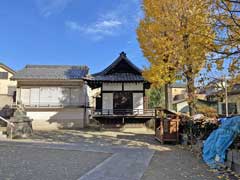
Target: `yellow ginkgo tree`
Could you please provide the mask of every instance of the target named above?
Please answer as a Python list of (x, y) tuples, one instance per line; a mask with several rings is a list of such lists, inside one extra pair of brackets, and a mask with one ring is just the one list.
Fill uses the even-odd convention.
[(209, 49), (213, 49), (215, 36), (210, 18), (211, 13), (210, 8), (209, 1), (205, 0), (143, 0), (142, 5), (144, 13), (144, 18), (141, 20), (137, 29), (137, 34), (139, 43), (144, 55), (150, 63), (150, 66), (145, 68), (143, 74), (145, 78), (151, 82), (153, 86), (159, 86), (171, 83), (175, 81), (179, 73), (187, 80), (187, 88), (189, 108), (190, 114), (194, 114), (195, 110), (194, 101), (194, 81), (196, 76), (199, 72), (206, 64), (207, 57), (211, 53)]
[[(216, 53), (215, 60), (218, 69), (222, 69), (224, 65), (228, 64), (228, 71), (229, 75), (231, 75), (233, 80), (237, 78), (240, 80), (239, 74), (240, 72), (240, 0), (211, 0), (212, 21), (216, 36), (215, 39), (216, 46), (211, 50)], [(215, 61), (210, 61), (211, 63)]]

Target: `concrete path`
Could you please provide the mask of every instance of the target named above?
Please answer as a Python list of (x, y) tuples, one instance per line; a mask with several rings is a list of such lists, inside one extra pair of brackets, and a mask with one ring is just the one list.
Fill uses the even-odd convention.
[(113, 154), (90, 152), (86, 151), (70, 150), (42, 148), (34, 147), (27, 144), (16, 145), (10, 143), (6, 144), (0, 144), (0, 179), (3, 180), (75, 180), (89, 171), (94, 168), (103, 161)]
[(118, 147), (111, 146), (107, 147), (102, 147), (85, 144), (86, 145), (80, 144), (59, 144), (49, 143), (17, 142), (0, 142), (0, 147), (5, 145), (17, 147), (22, 148), (22, 147), (29, 148), (33, 148), (55, 150), (75, 151), (88, 152), (102, 153), (106, 153), (113, 154), (108, 158), (100, 163), (94, 168), (82, 176), (77, 179), (80, 180), (140, 180), (148, 166), (150, 162), (155, 151), (146, 148)]
[(117, 153), (112, 156), (86, 174), (80, 178), (78, 179), (81, 180), (140, 180), (148, 166), (154, 152), (153, 151), (143, 150), (138, 150), (134, 151), (128, 151), (120, 153)]

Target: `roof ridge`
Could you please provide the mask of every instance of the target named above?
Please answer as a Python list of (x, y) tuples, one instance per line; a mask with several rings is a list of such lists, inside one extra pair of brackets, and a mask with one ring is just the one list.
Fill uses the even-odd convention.
[(86, 68), (88, 68), (88, 66), (84, 65), (35, 65), (29, 64), (24, 67), (26, 68), (51, 68), (55, 67), (57, 68), (60, 67), (58, 68), (71, 67)]
[[(130, 72), (115, 72), (110, 74), (106, 74), (103, 76), (108, 76), (118, 74), (125, 74), (123, 75), (128, 74), (132, 74), (141, 76), (141, 75)], [(100, 73), (100, 75), (101, 75), (101, 74)]]
[(111, 64), (106, 68), (102, 71), (94, 74), (92, 75), (106, 75), (109, 71), (110, 70), (115, 66), (121, 61), (124, 60), (137, 71), (141, 74), (142, 72), (143, 71), (139, 68), (129, 60), (125, 52), (121, 52), (118, 58), (113, 61), (112, 64)]
[(86, 66), (74, 66), (66, 65), (68, 66), (58, 65), (27, 65), (26, 67), (16, 73), (12, 78), (13, 79), (45, 79), (50, 80), (50, 79), (54, 80), (58, 80), (63, 79), (61, 80), (74, 79), (81, 79), (87, 75), (89, 70), (90, 69)]

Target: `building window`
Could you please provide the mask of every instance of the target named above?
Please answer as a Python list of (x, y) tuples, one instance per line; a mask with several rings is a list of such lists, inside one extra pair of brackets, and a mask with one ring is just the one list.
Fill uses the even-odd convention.
[(85, 100), (84, 102), (85, 97), (81, 88), (69, 87), (41, 87), (41, 88), (21, 89), (21, 95), (22, 103), (25, 105), (36, 107), (40, 106), (41, 107), (50, 107), (69, 106), (84, 106), (85, 104)]
[(14, 86), (8, 86), (8, 94), (9, 96), (13, 96), (16, 91), (16, 87)]
[[(235, 103), (228, 103), (228, 112), (230, 115), (233, 114), (237, 114), (238, 113), (237, 110), (237, 104)], [(222, 114), (226, 114), (226, 107), (225, 103), (222, 103)]]
[(0, 72), (0, 79), (8, 79), (8, 72)]

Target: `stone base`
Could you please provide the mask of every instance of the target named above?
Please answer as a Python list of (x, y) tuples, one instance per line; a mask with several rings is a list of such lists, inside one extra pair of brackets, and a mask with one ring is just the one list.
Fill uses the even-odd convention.
[[(88, 112), (87, 110), (85, 115), (84, 112), (84, 108), (65, 108), (61, 109), (37, 109), (27, 110), (27, 116), (31, 119), (33, 119), (32, 126), (33, 126), (33, 130), (49, 130), (68, 129), (79, 129), (83, 128), (89, 123), (88, 116)], [(85, 120), (85, 124), (84, 126), (84, 122)]]
[(15, 138), (26, 138), (31, 136), (33, 132), (32, 127), (31, 121), (25, 121), (23, 122), (13, 122), (14, 126), (15, 127), (11, 127), (9, 124), (7, 127), (7, 133), (8, 137)]

